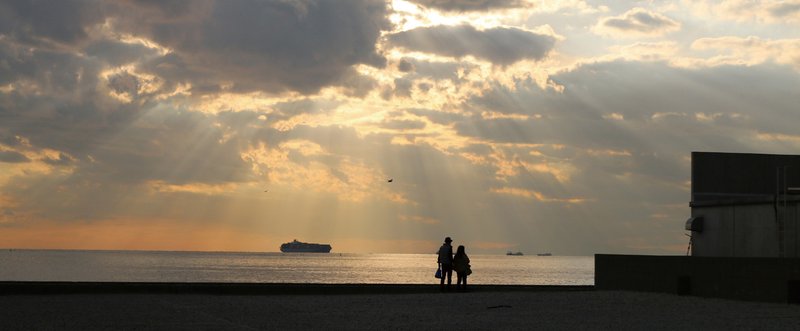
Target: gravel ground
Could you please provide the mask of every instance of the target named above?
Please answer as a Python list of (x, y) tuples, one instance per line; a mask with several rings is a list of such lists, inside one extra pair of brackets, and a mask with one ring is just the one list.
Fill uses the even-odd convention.
[(228, 295), (144, 294), (0, 295), (0, 330), (46, 330), (55, 329), (88, 330), (106, 329), (123, 330), (314, 330), (442, 329), (495, 330), (800, 330), (800, 306), (769, 303), (747, 302), (647, 293), (596, 291), (571, 292), (511, 292), (325, 295), (260, 295), (240, 296)]

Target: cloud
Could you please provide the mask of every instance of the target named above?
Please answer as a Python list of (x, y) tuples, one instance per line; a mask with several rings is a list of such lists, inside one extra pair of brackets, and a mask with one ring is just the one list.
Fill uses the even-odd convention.
[(742, 22), (752, 22), (784, 25), (788, 24), (791, 25), (800, 23), (800, 0), (774, 1), (723, 0), (721, 1), (692, 1), (688, 3), (689, 7), (698, 16), (705, 19), (722, 20), (728, 20)]
[(142, 59), (147, 57), (156, 56), (157, 54), (156, 50), (141, 43), (131, 43), (105, 39), (93, 41), (82, 49), (88, 55), (96, 58), (107, 63), (111, 66), (115, 67), (138, 62)]
[(388, 129), (401, 131), (420, 130), (424, 129), (426, 126), (425, 122), (414, 120), (388, 120), (383, 123), (383, 127)]
[(790, 2), (784, 2), (775, 4), (768, 9), (769, 13), (777, 18), (796, 17), (800, 16), (800, 1)]
[[(709, 58), (687, 58), (686, 35), (673, 40), (648, 40), (624, 45), (591, 37), (586, 31), (608, 8), (574, 0), (511, 11), (516, 2), (419, 1), (434, 9), (392, 13), (383, 1), (172, 1), (126, 0), (113, 2), (62, 1), (52, 7), (71, 17), (59, 17), (42, 3), (0, 3), (0, 152), (0, 195), (0, 218), (16, 226), (33, 220), (49, 224), (109, 224), (126, 218), (135, 229), (137, 220), (168, 220), (177, 227), (223, 224), (273, 236), (316, 235), (325, 238), (370, 238), (423, 241), (446, 232), (464, 240), (537, 245), (562, 254), (588, 254), (600, 251), (626, 251), (627, 244), (616, 239), (637, 237), (663, 247), (683, 240), (681, 224), (688, 200), (689, 154), (692, 150), (793, 153), (800, 147), (797, 131), (798, 41), (759, 34), (770, 29), (750, 30), (762, 37), (728, 37), (708, 25), (711, 38), (696, 39), (689, 51)], [(603, 21), (612, 35), (655, 36), (680, 29), (679, 22), (640, 8)], [(555, 25), (544, 33), (506, 26), (521, 23)], [(790, 6), (772, 6), (772, 17), (792, 18), (797, 10)], [(431, 22), (469, 22), (474, 25), (418, 27)], [(565, 35), (564, 50), (555, 50), (556, 30)], [(394, 33), (389, 22), (418, 28)]]
[(719, 63), (740, 64), (758, 64), (770, 61), (775, 63), (794, 66), (798, 70), (800, 70), (800, 39), (780, 39), (776, 40), (764, 39), (752, 36), (748, 37), (724, 36), (725, 37), (707, 38), (701, 38), (694, 41), (691, 45), (692, 49), (703, 50), (718, 50), (726, 54), (710, 59), (709, 62), (719, 64)]
[[(72, 165), (68, 171), (41, 180), (43, 187), (57, 182), (85, 195), (87, 201), (74, 204), (73, 217), (82, 218), (80, 209), (88, 205), (93, 197), (105, 194), (108, 201), (123, 196), (124, 187), (160, 183), (165, 187), (209, 185), (223, 187), (228, 183), (241, 183), (254, 180), (250, 165), (241, 159), (240, 152), (249, 143), (237, 134), (241, 131), (255, 131), (253, 123), (239, 122), (225, 127), (219, 122), (234, 116), (197, 114), (181, 96), (164, 101), (184, 83), (198, 95), (223, 91), (258, 91), (277, 93), (290, 90), (311, 94), (326, 86), (337, 85), (350, 95), (362, 97), (376, 85), (374, 79), (359, 74), (352, 68), (360, 63), (381, 67), (384, 60), (374, 46), (380, 31), (388, 27), (385, 2), (379, 1), (351, 1), (340, 4), (326, 1), (288, 2), (209, 1), (167, 2), (135, 1), (98, 3), (64, 1), (57, 4), (0, 3), (0, 15), (9, 19), (0, 21), (0, 64), (0, 101), (0, 137), (3, 144), (12, 147), (24, 139), (32, 151), (52, 151), (39, 161), (52, 166)], [(2, 162), (23, 162), (28, 157), (15, 151), (3, 151)], [(274, 119), (293, 117), (278, 113)], [(100, 187), (86, 183), (103, 183)]]
[[(798, 76), (784, 67), (767, 65), (755, 66), (726, 66), (692, 69), (672, 67), (662, 62), (638, 62), (617, 61), (602, 63), (586, 64), (550, 78), (565, 88), (560, 92), (523, 84), (514, 89), (498, 86), (469, 102), (476, 111), (491, 111), (516, 114), (541, 115), (523, 120), (508, 119), (478, 120), (473, 117), (459, 120), (455, 125), (461, 135), (485, 139), (497, 143), (555, 144), (583, 150), (625, 151), (636, 159), (657, 152), (660, 159), (679, 160), (693, 150), (786, 152), (779, 143), (756, 142), (756, 133), (793, 135), (792, 123), (800, 120), (800, 116), (793, 111), (793, 104), (800, 101), (792, 89), (800, 83)], [(675, 181), (685, 175), (680, 167), (659, 167), (659, 161), (646, 161), (640, 163), (647, 166), (608, 168), (616, 175), (631, 174), (649, 174), (664, 181)], [(577, 165), (580, 173), (591, 172), (592, 164)]]
[(522, 0), (412, 0), (410, 1), (428, 8), (440, 9), (439, 10), (464, 12), (473, 11), (482, 11), (498, 9), (503, 9), (524, 7), (528, 4)]
[(397, 78), (394, 82), (394, 96), (403, 97), (407, 98), (411, 97), (411, 90), (413, 82), (407, 79)]
[[(503, 206), (507, 198), (527, 198), (537, 202), (537, 226), (555, 232), (568, 229), (574, 234), (587, 235), (588, 227), (603, 224), (600, 228), (592, 228), (595, 238), (610, 238), (619, 233), (634, 233), (640, 237), (663, 242), (667, 233), (677, 239), (681, 234), (679, 218), (685, 213), (690, 167), (687, 157), (692, 150), (773, 153), (790, 153), (800, 146), (800, 142), (792, 127), (800, 118), (793, 108), (800, 100), (793, 90), (800, 82), (794, 71), (775, 65), (677, 68), (661, 62), (615, 61), (586, 64), (550, 77), (564, 90), (543, 89), (531, 81), (517, 81), (513, 89), (499, 84), (463, 104), (472, 116), (452, 117), (450, 121), (461, 137), (485, 147), (462, 148), (460, 154), (496, 179), (488, 187), (500, 200), (495, 207)], [(560, 221), (570, 217), (584, 218), (585, 222), (556, 225), (538, 218), (550, 213), (543, 210), (566, 202), (579, 202), (579, 208), (553, 211)], [(528, 117), (487, 119), (477, 115), (484, 111), (529, 115)], [(652, 214), (666, 214), (677, 221), (653, 223), (649, 221)], [(617, 245), (597, 242), (597, 247), (612, 247)], [(636, 201), (636, 208), (625, 207), (632, 199)], [(570, 214), (583, 209), (588, 215)], [(603, 220), (595, 224), (585, 218)]]
[(202, 86), (227, 86), (232, 91), (250, 91), (259, 90), (269, 92), (297, 91), (303, 93), (315, 93), (325, 86), (338, 85), (355, 75), (353, 65), (364, 64), (382, 68), (386, 61), (377, 51), (375, 45), (381, 31), (389, 28), (386, 3), (372, 0), (338, 2), (322, 1), (245, 1), (204, 1), (177, 18), (148, 14), (154, 5), (150, 3), (146, 6), (137, 2), (130, 5), (132, 13), (119, 14), (113, 28), (147, 38), (171, 50), (169, 55), (148, 65), (148, 71), (166, 79)]
[(401, 59), (397, 66), (398, 70), (401, 72), (410, 72), (414, 70), (414, 66), (413, 65), (409, 59)]
[(385, 67), (386, 60), (377, 50), (376, 43), (381, 32), (390, 28), (386, 2), (378, 0), (363, 0), (334, 3), (327, 1), (219, 1), (213, 0), (156, 2), (146, 1), (95, 2), (64, 0), (56, 4), (16, 1), (0, 4), (0, 33), (10, 42), (25, 45), (43, 45), (54, 42), (63, 44), (59, 51), (80, 48), (94, 59), (111, 66), (132, 65), (131, 70), (157, 76), (163, 82), (165, 93), (181, 84), (189, 85), (195, 93), (213, 93), (224, 89), (232, 91), (279, 93), (290, 91), (312, 94), (327, 86), (343, 86), (355, 96), (362, 97), (373, 87), (353, 67), (359, 65)]
[(0, 4), (0, 33), (28, 43), (35, 43), (50, 41), (70, 44), (81, 41), (88, 37), (88, 29), (91, 25), (102, 23), (105, 17), (105, 5), (89, 1), (73, 0), (66, 0), (57, 2), (41, 1), (6, 1)]
[(411, 51), (416, 51), (457, 58), (461, 58), (469, 55), (501, 65), (509, 65), (515, 62), (526, 59), (541, 60), (552, 50), (555, 44), (556, 38), (549, 35), (535, 33), (515, 28), (493, 28), (485, 30), (478, 30), (470, 25), (450, 26), (442, 25), (438, 26), (418, 28), (393, 34), (387, 38), (391, 46), (404, 48)]
[(619, 16), (602, 18), (593, 29), (596, 33), (604, 35), (623, 37), (634, 36), (658, 36), (679, 30), (681, 26), (680, 23), (661, 14), (641, 8), (634, 8)]
[(680, 47), (676, 42), (670, 41), (664, 41), (660, 42), (638, 42), (630, 45), (618, 46), (613, 46), (608, 49), (615, 54), (617, 54), (627, 59), (645, 61), (660, 61), (669, 60), (674, 57), (680, 51)]
[(463, 61), (433, 61), (411, 58), (404, 58), (401, 63), (405, 63), (409, 70), (404, 72), (403, 79), (410, 80), (427, 82), (434, 81), (449, 81), (455, 86), (465, 83), (467, 80), (464, 76), (480, 71), (479, 65)]
[(58, 153), (58, 157), (45, 157), (42, 161), (47, 164), (55, 166), (64, 166), (69, 165), (76, 161), (75, 159), (66, 154), (62, 153)]
[[(509, 86), (499, 84), (461, 105), (469, 115), (449, 119), (460, 136), (480, 146), (459, 149), (455, 154), (470, 160), (474, 167), (495, 180), (489, 183), (487, 190), (495, 195), (491, 203), (496, 213), (507, 207), (510, 213), (535, 213), (536, 227), (553, 234), (562, 231), (599, 240), (589, 246), (613, 248), (619, 245), (604, 241), (624, 233), (651, 241), (665, 243), (681, 236), (680, 218), (686, 211), (690, 165), (687, 158), (692, 150), (773, 153), (790, 153), (800, 145), (792, 127), (800, 118), (794, 110), (800, 99), (794, 90), (800, 83), (798, 75), (786, 66), (769, 65), (680, 68), (661, 62), (615, 61), (589, 63), (552, 75), (551, 79), (564, 90), (543, 89), (531, 81), (519, 80)], [(524, 114), (528, 117), (488, 119), (478, 115), (484, 111), (512, 114)], [(507, 201), (511, 198), (525, 198), (536, 205), (536, 211), (514, 206)], [(651, 215), (669, 215), (666, 223), (661, 216), (657, 221)], [(547, 221), (551, 211), (558, 221)], [(436, 113), (414, 112), (427, 117)], [(571, 217), (576, 217), (575, 222), (566, 222)], [(553, 206), (574, 205), (569, 208)], [(634, 209), (629, 202), (636, 201)]]
[(23, 154), (13, 151), (0, 151), (0, 162), (13, 163), (23, 163), (30, 162), (30, 159)]

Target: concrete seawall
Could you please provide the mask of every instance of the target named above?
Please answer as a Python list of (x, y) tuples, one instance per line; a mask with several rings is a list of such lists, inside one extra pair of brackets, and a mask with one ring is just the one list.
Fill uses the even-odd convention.
[(796, 258), (705, 257), (678, 256), (611, 255), (598, 254), (595, 258), (595, 286), (597, 290), (621, 290), (655, 292), (741, 300), (789, 303), (800, 303), (800, 259)]
[[(313, 295), (346, 294), (381, 294), (432, 293), (439, 292), (439, 284), (304, 284), (282, 283), (172, 283), (150, 282), (47, 282), (3, 281), (0, 285), (0, 295), (39, 294), (45, 295), (58, 294), (201, 294), (224, 295), (296, 295), (300, 294)], [(469, 285), (469, 292), (554, 292), (589, 291), (593, 290), (595, 286), (527, 285)]]

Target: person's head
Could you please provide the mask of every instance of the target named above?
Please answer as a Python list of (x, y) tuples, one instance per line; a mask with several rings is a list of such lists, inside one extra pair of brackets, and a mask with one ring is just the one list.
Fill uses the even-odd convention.
[(465, 247), (463, 245), (459, 245), (456, 252), (456, 255), (465, 255)]
[(449, 244), (448, 245), (452, 242), (452, 240), (450, 237), (446, 237), (444, 240), (445, 244)]

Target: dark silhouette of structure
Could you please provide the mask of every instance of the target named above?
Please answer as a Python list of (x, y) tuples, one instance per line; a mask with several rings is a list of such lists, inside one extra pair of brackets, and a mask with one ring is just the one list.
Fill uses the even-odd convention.
[(800, 195), (800, 156), (758, 154), (692, 152), (692, 177), (691, 216), (685, 224), (685, 229), (691, 232), (691, 256), (766, 257), (798, 257), (800, 246), (798, 242), (798, 222)]
[(597, 289), (650, 291), (747, 300), (800, 303), (800, 227), (798, 223), (800, 208), (800, 155), (786, 155), (692, 152), (691, 216), (683, 226), (690, 234), (690, 256), (595, 255), (595, 285)]

